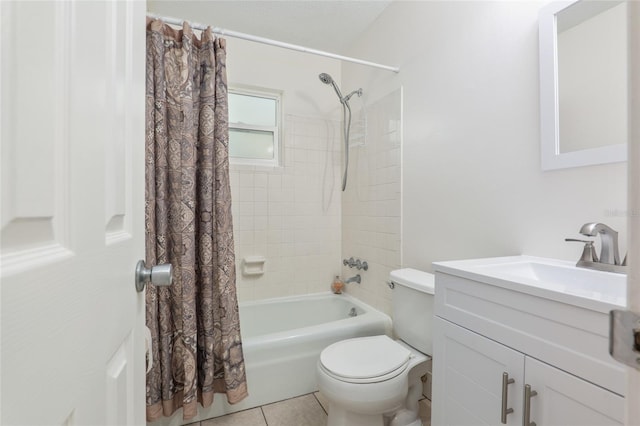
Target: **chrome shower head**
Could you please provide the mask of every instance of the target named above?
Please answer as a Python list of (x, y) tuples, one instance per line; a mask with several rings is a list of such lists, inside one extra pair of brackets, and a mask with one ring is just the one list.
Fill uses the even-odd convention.
[(334, 89), (342, 106), (344, 122), (344, 142), (345, 146), (344, 157), (344, 171), (342, 183), (342, 190), (344, 191), (346, 187), (348, 166), (349, 164), (349, 134), (351, 122), (351, 109), (348, 100), (354, 95), (362, 96), (362, 88), (353, 91), (345, 97), (343, 97), (337, 84), (329, 74), (325, 73), (321, 73), (318, 77), (322, 83), (333, 86)]
[(332, 85), (341, 103), (344, 103), (343, 97), (339, 88), (336, 83), (330, 75), (326, 73), (321, 73), (320, 75), (319, 73), (319, 78), (323, 83), (328, 85)]
[(322, 73), (318, 75), (320, 80), (321, 81), (325, 84), (331, 84), (333, 81), (332, 77), (328, 74), (326, 73)]

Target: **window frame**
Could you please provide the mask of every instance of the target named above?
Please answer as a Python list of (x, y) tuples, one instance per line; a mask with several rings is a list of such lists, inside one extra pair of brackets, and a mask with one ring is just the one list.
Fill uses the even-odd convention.
[(252, 88), (233, 86), (228, 89), (228, 94), (234, 94), (274, 100), (276, 109), (275, 126), (256, 125), (232, 122), (229, 120), (228, 124), (229, 132), (233, 129), (241, 130), (252, 130), (260, 132), (271, 132), (273, 135), (273, 159), (267, 159), (250, 158), (229, 156), (230, 164), (235, 165), (263, 166), (270, 167), (280, 167), (282, 155), (282, 143), (281, 139), (282, 129), (282, 92), (278, 91), (259, 88)]

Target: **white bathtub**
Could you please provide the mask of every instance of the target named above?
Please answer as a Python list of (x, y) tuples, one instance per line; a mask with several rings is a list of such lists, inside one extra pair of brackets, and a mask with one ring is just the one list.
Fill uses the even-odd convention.
[[(348, 295), (336, 295), (329, 293), (273, 299), (240, 304), (240, 318), (248, 386), (252, 406), (256, 406), (312, 392), (317, 390), (315, 371), (320, 352), (329, 345), (340, 340), (355, 337), (391, 333), (391, 318)], [(351, 309), (355, 309), (356, 316), (349, 316)]]
[[(290, 398), (312, 392), (317, 390), (315, 371), (320, 352), (329, 344), (348, 338), (391, 333), (391, 319), (386, 315), (346, 294), (336, 295), (328, 292), (309, 295), (279, 298), (241, 303), (239, 309), (249, 396), (239, 404), (229, 405), (223, 395), (216, 395), (212, 406), (206, 409), (199, 408), (199, 416), (185, 423), (193, 422)], [(183, 425), (181, 409), (175, 416), (152, 423), (155, 425)], [(354, 307), (357, 316), (348, 315)]]

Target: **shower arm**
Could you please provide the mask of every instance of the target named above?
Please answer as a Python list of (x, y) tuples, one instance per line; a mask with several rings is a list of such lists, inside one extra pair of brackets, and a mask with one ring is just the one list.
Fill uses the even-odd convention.
[(357, 94), (359, 97), (362, 96), (362, 88), (360, 88), (358, 89), (353, 91), (343, 98), (341, 98), (341, 102), (348, 102), (353, 95)]

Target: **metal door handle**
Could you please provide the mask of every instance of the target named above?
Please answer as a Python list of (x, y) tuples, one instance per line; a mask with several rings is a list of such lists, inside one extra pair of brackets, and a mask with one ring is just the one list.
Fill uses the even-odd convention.
[(509, 378), (508, 372), (503, 372), (502, 377), (502, 389), (501, 412), (501, 424), (507, 424), (507, 415), (514, 412), (514, 408), (508, 408), (508, 385), (513, 383), (516, 381), (512, 378)]
[(172, 284), (172, 264), (167, 264), (157, 265), (150, 268), (147, 268), (144, 260), (140, 260), (136, 265), (135, 276), (135, 287), (138, 292), (142, 292), (144, 289), (147, 282), (157, 286), (168, 286)]
[(523, 426), (536, 426), (535, 422), (530, 421), (531, 403), (531, 398), (537, 395), (537, 392), (534, 390), (532, 390), (530, 385), (526, 384), (524, 387), (524, 405), (523, 422)]

